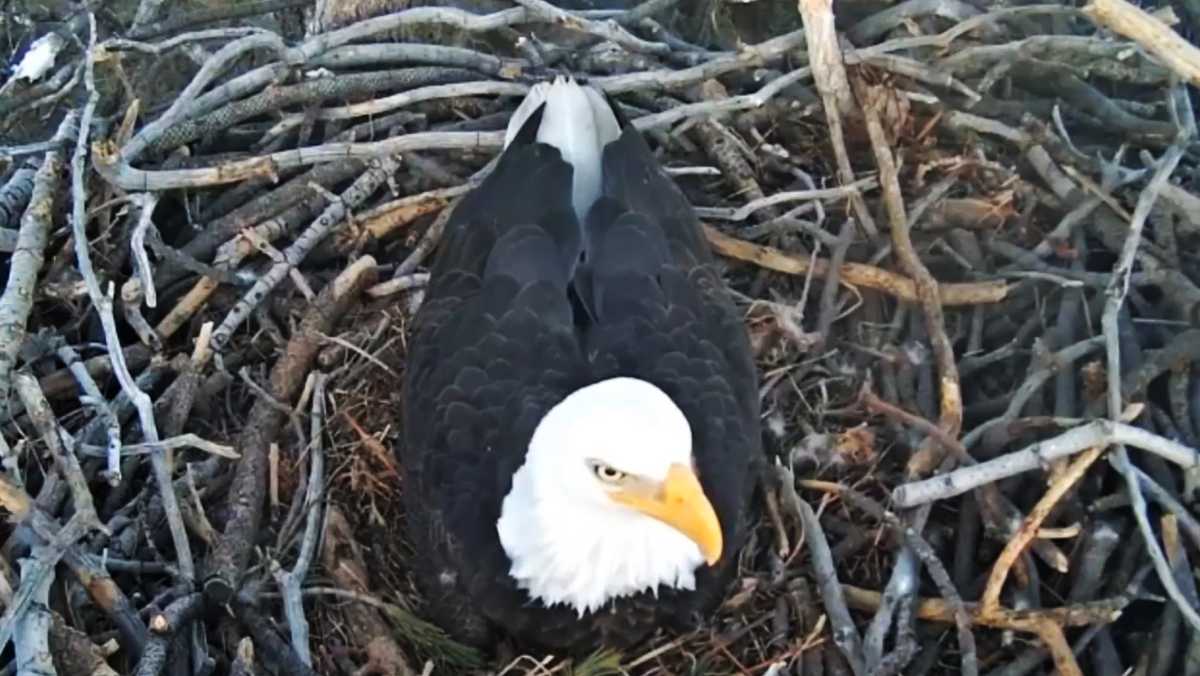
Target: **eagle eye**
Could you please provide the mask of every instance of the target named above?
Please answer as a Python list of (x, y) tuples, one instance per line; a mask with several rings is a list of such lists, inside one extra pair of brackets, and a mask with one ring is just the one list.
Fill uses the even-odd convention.
[(602, 481), (609, 483), (618, 483), (626, 477), (626, 473), (600, 462), (594, 461), (591, 463), (594, 474)]

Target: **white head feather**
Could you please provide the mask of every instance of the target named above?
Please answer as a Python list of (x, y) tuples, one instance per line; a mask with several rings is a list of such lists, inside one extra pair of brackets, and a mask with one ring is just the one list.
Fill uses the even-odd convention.
[(580, 615), (597, 609), (612, 599), (645, 591), (657, 592), (660, 585), (682, 589), (694, 589), (696, 569), (705, 563), (706, 555), (695, 541), (674, 526), (613, 498), (624, 489), (604, 468), (627, 474), (630, 481), (656, 487), (667, 481), (673, 467), (692, 467), (691, 430), (686, 417), (665, 393), (647, 382), (630, 378), (615, 378), (584, 387), (568, 396), (545, 415), (531, 438), (525, 464), (515, 473), (511, 490), (504, 500), (497, 527), (501, 543), (512, 563), (510, 573), (523, 589), (547, 605), (566, 604)]

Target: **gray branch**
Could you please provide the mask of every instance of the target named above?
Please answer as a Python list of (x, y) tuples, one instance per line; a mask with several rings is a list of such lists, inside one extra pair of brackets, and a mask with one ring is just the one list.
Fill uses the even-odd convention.
[(292, 645), (298, 656), (307, 666), (312, 665), (309, 643), (308, 624), (304, 612), (301, 586), (307, 577), (309, 568), (316, 551), (319, 537), (321, 533), (322, 504), (324, 497), (324, 453), (322, 439), (325, 414), (325, 399), (327, 374), (316, 372), (312, 404), (312, 415), (310, 423), (310, 471), (304, 501), (306, 513), (306, 524), (297, 561), (289, 573), (277, 567), (275, 577), (283, 595), (285, 616), (289, 626)]
[[(81, 127), (72, 161), (72, 206), (71, 219), (78, 269), (84, 280), (88, 295), (100, 319), (113, 368), (123, 391), (136, 408), (143, 433), (148, 443), (157, 444), (159, 437), (152, 401), (148, 395), (138, 387), (126, 363), (113, 311), (111, 281), (108, 294), (102, 292), (92, 263), (86, 229), (87, 219), (86, 159), (88, 150), (88, 131), (98, 100), (94, 76), (94, 58), (96, 35), (94, 15), (89, 14), (90, 37), (85, 76), (88, 97), (82, 117)], [(181, 577), (190, 582), (195, 578), (194, 562), (171, 480), (171, 474), (163, 451), (158, 449), (150, 455), (154, 474), (163, 503), (178, 562)]]
[(52, 617), (49, 607), (49, 592), (54, 579), (53, 566), (48, 566), (33, 557), (21, 560), (22, 581), (28, 576), (32, 581), (30, 598), (26, 612), (18, 618), (14, 632), (15, 660), (17, 676), (53, 676), (57, 674), (49, 644), (49, 630), (52, 623)]
[[(9, 275), (0, 299), (0, 408), (5, 408), (10, 387), (9, 376), (25, 337), (27, 320), (33, 305), (37, 279), (44, 262), (44, 253), (53, 219), (54, 196), (59, 191), (62, 162), (58, 150), (48, 152), (34, 179), (34, 185), (28, 207), (22, 216), (15, 248), (9, 260)], [(61, 141), (76, 132), (79, 116), (71, 111), (65, 116), (54, 138)]]

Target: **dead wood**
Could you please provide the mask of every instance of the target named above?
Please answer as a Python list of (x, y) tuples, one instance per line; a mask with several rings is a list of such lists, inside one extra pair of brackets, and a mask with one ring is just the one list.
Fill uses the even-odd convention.
[(279, 431), (286, 417), (278, 408), (278, 402), (291, 402), (303, 384), (320, 344), (319, 335), (328, 333), (356, 299), (359, 293), (375, 279), (374, 260), (369, 256), (355, 262), (322, 290), (306, 313), (288, 346), (271, 371), (269, 397), (255, 402), (237, 445), (241, 455), (230, 491), (230, 514), (217, 546), (210, 557), (204, 587), (206, 596), (218, 604), (228, 603), (239, 589), (242, 576), (260, 532), (267, 473), (266, 452), (269, 444)]

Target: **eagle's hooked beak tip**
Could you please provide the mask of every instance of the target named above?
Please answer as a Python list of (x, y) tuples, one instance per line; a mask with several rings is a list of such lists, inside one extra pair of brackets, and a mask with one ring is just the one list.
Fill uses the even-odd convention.
[(696, 474), (689, 466), (674, 463), (670, 468), (658, 494), (650, 498), (623, 492), (614, 496), (617, 500), (673, 527), (695, 542), (708, 565), (713, 566), (720, 562), (723, 552), (723, 536), (720, 522), (712, 505), (705, 494)]

